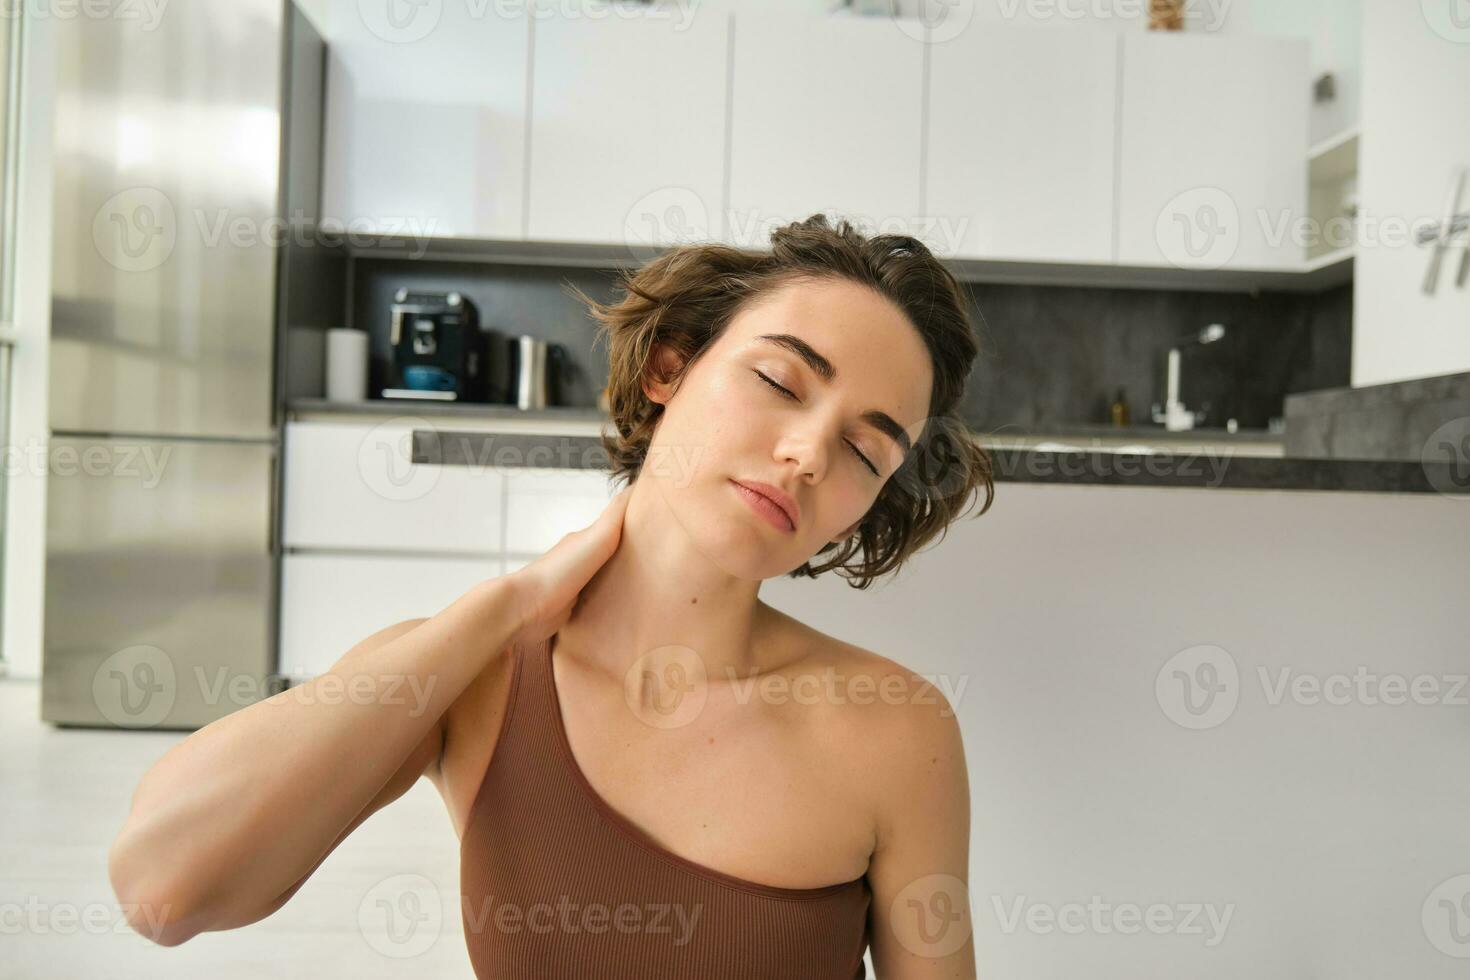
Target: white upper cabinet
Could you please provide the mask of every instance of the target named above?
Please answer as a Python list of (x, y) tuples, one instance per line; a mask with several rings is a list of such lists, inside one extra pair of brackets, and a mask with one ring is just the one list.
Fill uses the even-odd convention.
[(676, 5), (604, 17), (544, 17), (534, 22), (528, 237), (534, 240), (661, 246), (718, 237), (723, 188), (730, 15)]
[(1227, 38), (1164, 32), (1125, 35), (1123, 49), (1118, 261), (1123, 264), (1201, 269), (1301, 270), (1306, 256), (1295, 226), (1306, 217), (1310, 98), (1309, 53), (1306, 40), (1232, 36)]
[(973, 24), (958, 36), (932, 44), (930, 64), (925, 210), (932, 223), (925, 242), (944, 257), (998, 260), (1105, 263), (1113, 260), (1119, 37), (1110, 32), (1051, 29), (989, 21)]
[(334, 5), (328, 75), (323, 216), (358, 230), (401, 236), (404, 248), (431, 236), (655, 247), (709, 239), (764, 249), (774, 227), (821, 211), (853, 219), (866, 231), (913, 233), (946, 258), (1075, 266), (1304, 271), (1310, 95), (1309, 50), (1304, 39), (1064, 29), (981, 19), (953, 37), (929, 39), (918, 18), (719, 10), (681, 4), (578, 7), (574, 0), (549, 16), (528, 5), (428, 3), (412, 7), (328, 0)]
[(525, 131), (530, 18), (521, 5), (437, 3), (415, 5), (333, 0), (328, 64), (322, 214), (349, 229), (400, 235), (408, 247), (425, 237), (523, 238)]
[(923, 103), (923, 41), (888, 17), (814, 16), (793, 13), (788, 15), (736, 15), (735, 25), (728, 213), (723, 237), (733, 244), (764, 248), (773, 226), (823, 210), (864, 221), (871, 230), (917, 233), (920, 223), (920, 168)]

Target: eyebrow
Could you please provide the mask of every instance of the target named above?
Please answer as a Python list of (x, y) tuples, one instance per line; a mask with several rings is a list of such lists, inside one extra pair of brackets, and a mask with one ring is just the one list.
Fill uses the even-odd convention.
[[(801, 358), (814, 373), (826, 384), (835, 383), (838, 373), (832, 362), (795, 334), (759, 334), (755, 339), (787, 350)], [(861, 417), (864, 422), (888, 436), (900, 446), (906, 455), (911, 449), (911, 441), (905, 429), (886, 413), (879, 410), (869, 410), (862, 413)]]

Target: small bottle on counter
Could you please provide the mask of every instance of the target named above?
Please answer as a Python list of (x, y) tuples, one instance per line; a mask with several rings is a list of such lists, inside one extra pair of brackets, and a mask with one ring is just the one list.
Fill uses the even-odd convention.
[(1112, 426), (1121, 428), (1130, 426), (1130, 412), (1126, 397), (1126, 388), (1120, 385), (1114, 400), (1110, 406), (1110, 422)]

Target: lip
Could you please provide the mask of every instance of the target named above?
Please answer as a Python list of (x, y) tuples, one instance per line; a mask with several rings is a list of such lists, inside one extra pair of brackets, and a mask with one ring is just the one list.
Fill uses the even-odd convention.
[(772, 518), (773, 525), (789, 533), (795, 531), (799, 520), (799, 508), (790, 496), (772, 485), (756, 481), (741, 481), (731, 479), (732, 483), (771, 504), (789, 521), (789, 526), (779, 526), (775, 515), (761, 509), (757, 501), (747, 499), (764, 515)]

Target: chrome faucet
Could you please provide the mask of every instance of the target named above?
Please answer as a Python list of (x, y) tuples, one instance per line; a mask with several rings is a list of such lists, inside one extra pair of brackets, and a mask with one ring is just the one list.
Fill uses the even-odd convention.
[(1416, 229), (1416, 244), (1423, 245), (1432, 244), (1431, 260), (1422, 288), (1426, 294), (1433, 295), (1437, 289), (1441, 266), (1446, 252), (1453, 247), (1463, 247), (1464, 251), (1456, 277), (1456, 285), (1463, 288), (1470, 279), (1470, 235), (1470, 212), (1460, 212), (1460, 204), (1466, 183), (1470, 178), (1470, 168), (1461, 168), (1454, 174), (1446, 201), (1444, 221), (1436, 225)]
[(1181, 352), (1184, 347), (1209, 344), (1221, 339), (1227, 330), (1223, 324), (1209, 324), (1196, 335), (1185, 337), (1168, 351), (1166, 390), (1166, 400), (1162, 410), (1157, 402), (1153, 404), (1152, 417), (1154, 422), (1164, 424), (1167, 431), (1186, 431), (1193, 428), (1202, 415), (1187, 409), (1179, 399)]

